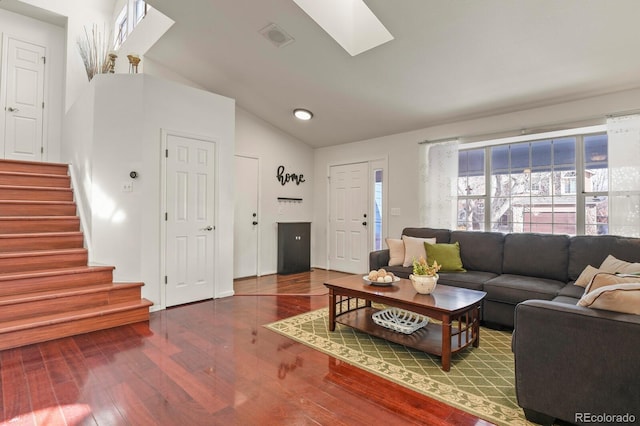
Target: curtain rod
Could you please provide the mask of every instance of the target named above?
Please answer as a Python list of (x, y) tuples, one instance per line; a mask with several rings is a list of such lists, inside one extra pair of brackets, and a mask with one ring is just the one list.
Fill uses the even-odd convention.
[(537, 128), (529, 129), (524, 128), (481, 134), (474, 134), (465, 136), (461, 136), (419, 141), (418, 145), (453, 141), (457, 141), (462, 143), (477, 142), (484, 140), (489, 140), (524, 135), (535, 135), (541, 133), (546, 133), (571, 129), (572, 128), (586, 127), (594, 125), (603, 124), (607, 118), (613, 118), (627, 115), (640, 114), (640, 109), (616, 112), (611, 114), (596, 116), (577, 121), (566, 123), (559, 123), (537, 126)]

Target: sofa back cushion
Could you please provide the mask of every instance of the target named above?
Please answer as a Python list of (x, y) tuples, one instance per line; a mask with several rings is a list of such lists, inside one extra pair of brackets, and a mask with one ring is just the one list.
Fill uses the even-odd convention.
[(426, 227), (422, 228), (405, 228), (401, 234), (412, 237), (423, 238), (436, 238), (436, 243), (449, 243), (451, 231), (447, 229), (441, 229), (429, 228)]
[(576, 236), (571, 238), (569, 252), (569, 266), (568, 271), (570, 280), (576, 280), (584, 269), (590, 264), (597, 269), (610, 254), (617, 258), (630, 262), (640, 262), (640, 238), (623, 237), (607, 235), (601, 236)]
[(466, 270), (490, 272), (497, 274), (502, 274), (504, 239), (504, 234), (496, 232), (456, 231), (451, 231), (451, 243), (459, 242), (460, 248), (460, 254), (463, 266)]
[(505, 236), (504, 245), (503, 266), (502, 270), (504, 274), (510, 274), (530, 276), (534, 277), (552, 279), (568, 283), (569, 242), (570, 238), (566, 235), (561, 235), (526, 233), (512, 233)]

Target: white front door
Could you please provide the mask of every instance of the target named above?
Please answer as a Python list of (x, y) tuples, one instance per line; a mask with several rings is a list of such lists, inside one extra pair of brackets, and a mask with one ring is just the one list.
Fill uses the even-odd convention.
[(367, 272), (369, 247), (368, 240), (368, 226), (370, 221), (368, 217), (368, 163), (360, 163), (334, 166), (330, 167), (330, 206), (329, 229), (329, 263), (331, 269), (352, 273), (362, 273)]
[(202, 139), (168, 133), (166, 137), (166, 307), (212, 298), (214, 294), (214, 275), (215, 255), (214, 251), (215, 225), (214, 214), (215, 202), (215, 143)]
[(6, 63), (6, 76), (3, 85), (6, 89), (4, 111), (5, 115), (4, 124), (4, 158), (31, 161), (41, 161), (43, 157), (43, 119), (44, 99), (45, 47), (8, 37), (4, 47), (3, 63)]
[(234, 223), (234, 278), (257, 276), (258, 272), (258, 239), (259, 225), (258, 210), (259, 160), (255, 158), (240, 156), (235, 156), (235, 200)]

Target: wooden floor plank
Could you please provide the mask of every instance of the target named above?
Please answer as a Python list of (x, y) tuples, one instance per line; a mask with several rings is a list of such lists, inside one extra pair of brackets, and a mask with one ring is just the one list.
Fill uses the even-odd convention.
[(488, 425), (475, 417), (333, 358), (264, 328), (264, 324), (327, 306), (328, 300), (323, 281), (346, 274), (316, 270), (307, 273), (236, 280), (236, 296), (190, 304), (152, 313), (149, 323), (138, 323), (0, 352), (0, 421), (14, 424), (135, 425), (258, 425), (262, 424), (329, 425), (401, 424), (412, 425)]

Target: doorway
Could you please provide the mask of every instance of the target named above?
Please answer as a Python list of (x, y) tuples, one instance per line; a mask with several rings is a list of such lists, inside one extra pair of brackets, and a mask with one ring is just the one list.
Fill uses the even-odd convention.
[(17, 39), (9, 36), (3, 41), (2, 69), (2, 80), (1, 84), (3, 96), (4, 117), (3, 122), (3, 157), (9, 159), (32, 161), (42, 161), (44, 152), (43, 141), (44, 92), (46, 48), (37, 44)]
[(258, 209), (259, 203), (259, 158), (236, 155), (235, 160), (235, 199), (234, 222), (234, 279), (258, 275), (259, 237), (259, 213)]
[(165, 303), (167, 307), (207, 299), (214, 298), (215, 257), (214, 241), (216, 237), (215, 220), (215, 142), (203, 138), (170, 132), (163, 132), (165, 151), (165, 223), (166, 227), (165, 252)]

